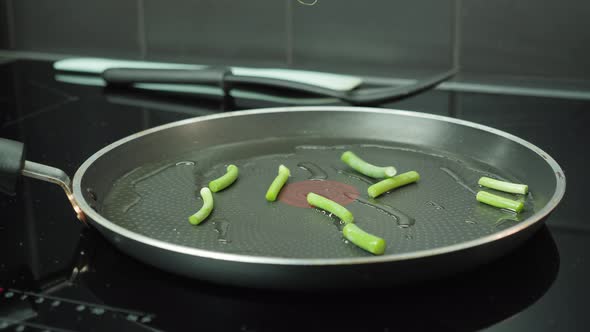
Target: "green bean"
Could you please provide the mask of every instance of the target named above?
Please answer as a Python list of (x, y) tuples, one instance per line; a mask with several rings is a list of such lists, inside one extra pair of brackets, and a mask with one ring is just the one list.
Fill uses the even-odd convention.
[(209, 216), (213, 209), (214, 205), (213, 197), (210, 188), (204, 187), (200, 190), (200, 194), (203, 200), (203, 205), (199, 211), (193, 215), (189, 217), (189, 222), (193, 225), (198, 225)]
[(289, 169), (283, 165), (279, 166), (278, 174), (269, 187), (265, 197), (267, 201), (275, 201), (280, 191), (284, 185), (287, 181), (290, 175)]
[(364, 231), (355, 224), (348, 224), (344, 226), (342, 233), (344, 237), (359, 247), (373, 254), (377, 255), (381, 255), (385, 252), (386, 242), (385, 240), (374, 235), (368, 233)]
[(228, 165), (226, 174), (214, 180), (209, 183), (209, 187), (213, 192), (217, 192), (222, 190), (226, 188), (232, 184), (236, 180), (238, 176), (238, 167), (234, 165)]
[(374, 198), (388, 191), (417, 181), (420, 179), (420, 175), (416, 171), (411, 171), (383, 180), (370, 186), (367, 191), (370, 197)]
[(528, 194), (528, 185), (512, 183), (508, 182), (501, 181), (487, 177), (481, 177), (478, 182), (479, 185), (489, 188), (505, 192), (517, 194)]
[(311, 205), (327, 211), (334, 214), (347, 224), (353, 222), (354, 220), (352, 213), (341, 205), (329, 199), (311, 192), (307, 196), (307, 202)]
[(524, 207), (523, 203), (499, 196), (483, 191), (479, 191), (476, 196), (477, 201), (493, 206), (500, 208), (505, 208), (514, 211), (518, 213), (521, 212)]
[(366, 162), (350, 151), (346, 151), (341, 155), (341, 160), (349, 166), (360, 173), (373, 178), (387, 178), (395, 176), (397, 172), (396, 168), (392, 166), (384, 167), (380, 167), (370, 164)]

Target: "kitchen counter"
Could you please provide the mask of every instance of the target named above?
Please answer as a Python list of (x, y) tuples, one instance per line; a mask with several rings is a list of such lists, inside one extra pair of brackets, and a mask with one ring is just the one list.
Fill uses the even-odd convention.
[[(184, 330), (190, 325), (202, 330), (265, 331), (334, 330), (388, 331), (407, 330), (465, 331), (487, 328), (491, 331), (584, 331), (590, 327), (590, 316), (585, 312), (590, 305), (590, 232), (585, 189), (590, 187), (588, 147), (590, 140), (590, 101), (542, 97), (471, 93), (458, 91), (433, 90), (403, 101), (382, 106), (444, 115), (488, 125), (516, 135), (535, 144), (554, 157), (563, 168), (567, 178), (566, 196), (544, 227), (521, 247), (492, 263), (444, 279), (400, 285), (385, 289), (301, 293), (253, 290), (221, 286), (175, 276), (143, 264), (119, 252), (94, 230), (79, 223), (59, 187), (28, 179), (21, 179), (16, 197), (0, 196), (0, 328), (90, 331), (117, 330)], [(58, 82), (50, 62), (24, 60), (0, 62), (0, 137), (25, 141), (28, 160), (58, 166), (71, 175), (87, 157), (107, 144), (141, 130), (185, 118), (229, 110), (284, 105), (275, 99), (236, 99), (231, 104), (212, 97), (202, 98), (186, 95), (175, 98), (157, 93), (115, 91), (96, 86), (94, 78), (78, 77), (73, 80)]]

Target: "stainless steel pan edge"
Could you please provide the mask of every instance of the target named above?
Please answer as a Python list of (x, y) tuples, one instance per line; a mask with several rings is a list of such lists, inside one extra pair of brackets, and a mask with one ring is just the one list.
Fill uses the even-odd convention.
[[(407, 111), (372, 108), (326, 106), (322, 107), (284, 107), (231, 112), (200, 117), (180, 121), (163, 125), (140, 132), (122, 139), (109, 145), (97, 152), (84, 162), (75, 175), (73, 181), (73, 190), (75, 199), (89, 220), (94, 225), (118, 246), (127, 247), (126, 251), (133, 253), (132, 246), (128, 246), (129, 242), (139, 244), (144, 248), (165, 250), (167, 254), (174, 253), (183, 255), (185, 259), (193, 259), (197, 265), (200, 257), (207, 261), (216, 260), (220, 269), (229, 268), (231, 264), (224, 267), (224, 263), (264, 264), (271, 266), (309, 266), (324, 267), (346, 265), (377, 264), (398, 261), (406, 261), (459, 252), (476, 247), (486, 247), (496, 241), (508, 238), (524, 230), (532, 231), (538, 228), (542, 222), (557, 205), (564, 195), (566, 186), (565, 176), (562, 169), (552, 157), (533, 144), (508, 133), (489, 127), (461, 120), (430, 114)], [(103, 217), (93, 209), (83, 195), (82, 180), (89, 167), (97, 160), (110, 151), (130, 141), (162, 130), (176, 127), (191, 123), (220, 118), (246, 116), (253, 114), (258, 114), (288, 112), (298, 112), (300, 111), (319, 111), (326, 112), (337, 111), (364, 112), (368, 113), (393, 114), (444, 121), (470, 127), (495, 134), (515, 142), (532, 150), (547, 162), (553, 170), (556, 183), (556, 190), (546, 205), (528, 219), (514, 226), (493, 234), (475, 240), (433, 249), (425, 250), (402, 254), (357, 258), (314, 259), (266, 257), (243, 255), (215, 252), (172, 244), (157, 240), (132, 232), (113, 223)], [(158, 264), (153, 264), (160, 266), (169, 264), (165, 262)], [(162, 255), (162, 260), (168, 255)]]

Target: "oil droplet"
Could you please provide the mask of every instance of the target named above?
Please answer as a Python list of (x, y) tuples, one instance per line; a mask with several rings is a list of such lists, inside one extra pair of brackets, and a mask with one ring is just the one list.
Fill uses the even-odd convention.
[(40, 298), (37, 298), (34, 302), (38, 304), (39, 304), (43, 303), (45, 299), (42, 297), (38, 297)]
[(297, 150), (341, 150), (348, 149), (351, 147), (348, 145), (340, 145), (332, 146), (312, 145), (301, 145), (294, 148)]
[(122, 176), (121, 177), (119, 180), (119, 181), (124, 180), (131, 176), (136, 172), (142, 168), (140, 166), (129, 171)]
[(56, 300), (52, 302), (51, 305), (53, 307), (57, 307), (62, 303), (58, 300)]
[(12, 292), (6, 292), (5, 294), (5, 298), (12, 298), (14, 295), (14, 293)]
[(191, 161), (180, 161), (182, 162), (178, 162), (174, 165), (177, 166), (195, 166), (195, 162)]
[(149, 323), (151, 322), (153, 318), (150, 316), (145, 316), (139, 320), (143, 323)]
[(86, 306), (84, 305), (79, 305), (76, 307), (76, 311), (81, 312), (85, 310), (86, 308)]
[(342, 240), (345, 244), (349, 244), (350, 243), (346, 238), (342, 238)]
[(230, 225), (230, 224), (227, 220), (223, 219), (217, 219), (213, 221), (214, 228), (218, 235), (218, 242), (226, 244), (227, 243), (232, 242), (228, 240), (228, 232)]
[(529, 191), (527, 194), (527, 198), (532, 201), (534, 201), (534, 199), (533, 194)]
[(138, 316), (133, 314), (129, 314), (127, 317), (127, 320), (132, 321), (137, 321), (139, 317)]
[(516, 220), (515, 218), (518, 218), (518, 213), (517, 213), (514, 211), (508, 209), (502, 208), (499, 210), (501, 211), (514, 217), (516, 217), (514, 218), (500, 218), (503, 219), (511, 219)]
[(338, 173), (344, 175), (348, 177), (371, 185), (375, 183), (374, 182), (367, 178), (353, 173), (347, 170), (340, 169), (335, 167), (331, 167)]
[(20, 300), (24, 300), (28, 298), (28, 295), (26, 294), (24, 294), (20, 296)]
[(302, 162), (297, 164), (297, 167), (306, 171), (310, 173), (309, 180), (324, 180), (328, 178), (328, 176), (326, 172), (316, 164), (309, 162)]
[(133, 190), (136, 195), (137, 195), (132, 201), (127, 204), (123, 206), (123, 213), (127, 213), (127, 212), (141, 201), (142, 197)]
[(440, 170), (442, 171), (450, 177), (458, 184), (465, 189), (474, 195), (478, 193), (474, 190), (470, 187), (455, 173), (449, 169), (441, 166)]
[[(126, 213), (141, 201), (142, 197), (136, 190), (136, 186), (140, 183), (152, 177), (157, 175), (174, 166), (176, 164), (163, 166), (152, 171), (132, 181), (131, 182), (131, 190), (135, 196), (133, 200), (127, 204), (123, 206), (123, 213)], [(126, 177), (131, 175), (136, 169), (135, 170), (125, 175), (122, 179)]]
[(345, 222), (340, 219), (332, 213), (318, 208), (314, 208), (315, 211), (322, 214), (323, 215), (332, 219), (333, 223), (334, 226), (341, 232), (343, 229), (345, 225)]
[(477, 224), (477, 222), (470, 220), (465, 220), (465, 223), (469, 224), (473, 224), (471, 225), (476, 224)]
[(518, 220), (511, 218), (501, 218), (494, 224), (495, 228), (499, 229), (503, 229), (511, 227), (519, 222), (518, 221)]
[(427, 204), (433, 207), (437, 210), (443, 210), (445, 209), (444, 206), (441, 205), (433, 201), (428, 201)]
[(349, 193), (345, 193), (344, 195), (352, 199), (354, 199), (358, 202), (364, 205), (371, 207), (384, 214), (394, 219), (400, 228), (409, 228), (415, 224), (415, 219), (409, 216), (398, 209), (388, 205), (380, 203), (378, 203), (374, 200), (368, 201), (362, 198), (349, 196)]
[(89, 196), (92, 200), (97, 201), (97, 199), (98, 199), (96, 194), (92, 188), (87, 188), (86, 190)]
[(509, 181), (505, 178), (496, 174), (493, 174), (487, 171), (483, 171), (479, 169), (468, 166), (463, 166), (467, 169), (476, 173), (483, 175), (483, 176), (507, 182), (512, 182), (510, 181)]

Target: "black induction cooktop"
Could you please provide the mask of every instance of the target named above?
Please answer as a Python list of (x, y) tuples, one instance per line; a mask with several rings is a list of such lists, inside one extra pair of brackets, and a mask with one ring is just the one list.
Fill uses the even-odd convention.
[[(291, 292), (246, 289), (224, 286), (176, 276), (143, 264), (119, 252), (93, 229), (79, 222), (59, 187), (25, 178), (20, 180), (16, 196), (0, 195), (0, 330), (15, 331), (298, 331), (302, 330), (347, 331), (405, 331), (409, 330), (466, 331), (487, 328), (493, 331), (521, 331), (586, 330), (590, 325), (590, 316), (586, 312), (590, 305), (590, 227), (586, 189), (590, 186), (588, 147), (590, 140), (590, 101), (507, 95), (500, 95), (432, 90), (403, 101), (381, 106), (446, 115), (492, 126), (529, 140), (551, 154), (565, 170), (568, 181), (566, 196), (544, 227), (522, 246), (506, 256), (484, 266), (440, 280), (418, 282), (378, 289), (358, 289), (353, 286), (338, 291)], [(0, 137), (26, 142), (27, 159), (61, 168), (70, 174), (89, 156), (109, 143), (141, 130), (181, 119), (230, 110), (284, 105), (298, 96), (278, 98), (268, 91), (229, 100), (208, 93), (171, 95), (157, 92), (105, 89), (96, 78), (54, 72), (51, 62), (6, 59), (0, 66)]]

